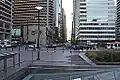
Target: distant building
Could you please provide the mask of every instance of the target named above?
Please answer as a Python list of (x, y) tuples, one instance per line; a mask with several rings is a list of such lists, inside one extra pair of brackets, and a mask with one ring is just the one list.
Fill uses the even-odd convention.
[(59, 29), (58, 27), (55, 27), (55, 32), (53, 40), (54, 38), (54, 42), (52, 42), (56, 44), (59, 43), (59, 36), (58, 38), (59, 34), (59, 31), (58, 33)]
[(66, 15), (64, 9), (62, 9), (63, 13), (62, 12), (63, 16), (63, 23), (62, 32), (61, 33), (63, 38), (63, 42), (66, 42), (67, 40), (67, 34), (66, 21)]
[(0, 40), (5, 40), (6, 39), (11, 40), (11, 36), (12, 22), (12, 9), (13, 5), (12, 4), (12, 0), (0, 0)]
[(59, 12), (59, 22), (58, 20), (59, 24), (59, 39), (60, 43), (63, 43), (67, 41), (67, 35), (66, 22), (66, 17), (63, 7), (60, 14)]
[(66, 22), (66, 17), (65, 12), (62, 6), (62, 0), (60, 0), (59, 9), (58, 19), (58, 23), (59, 31), (58, 30), (59, 34), (59, 43), (63, 43), (67, 41), (67, 35)]
[(54, 32), (55, 22), (55, 0), (40, 0), (42, 1), (38, 0), (14, 0), (14, 11), (13, 26), (14, 29), (19, 29), (20, 33), (21, 33), (20, 35), (23, 39), (24, 42), (29, 41), (35, 41), (37, 40), (38, 28), (38, 11), (35, 7), (38, 5), (39, 5), (44, 8), (42, 9), (41, 9), (39, 14), (40, 16), (40, 33), (41, 31), (40, 40), (41, 44), (49, 44), (53, 42), (52, 39), (53, 41), (53, 35), (55, 31)]
[(102, 42), (115, 41), (115, 23), (116, 15), (115, 17), (116, 13), (116, 8), (114, 4), (114, 0), (74, 0), (74, 5), (73, 9), (74, 13), (74, 17), (73, 20), (75, 28), (75, 35), (77, 39), (78, 40), (80, 41), (78, 42), (96, 42), (94, 43)]

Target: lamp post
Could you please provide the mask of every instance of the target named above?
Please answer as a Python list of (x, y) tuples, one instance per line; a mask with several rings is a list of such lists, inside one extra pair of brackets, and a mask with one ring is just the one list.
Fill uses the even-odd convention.
[(38, 31), (37, 42), (37, 46), (39, 50), (37, 56), (37, 60), (40, 60), (40, 45), (39, 47), (40, 41), (39, 42), (40, 38), (39, 40), (40, 37), (40, 33), (41, 35), (40, 30), (40, 23), (39, 14), (40, 10), (44, 7), (38, 6), (34, 7), (38, 10)]

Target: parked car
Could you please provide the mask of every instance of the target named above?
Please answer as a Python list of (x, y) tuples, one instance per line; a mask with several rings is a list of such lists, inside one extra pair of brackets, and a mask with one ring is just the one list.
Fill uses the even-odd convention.
[(16, 41), (12, 41), (11, 44), (12, 47), (17, 47), (19, 44), (20, 43)]
[(46, 45), (46, 48), (56, 48), (58, 46), (55, 44), (51, 45)]
[(11, 44), (9, 40), (4, 40), (4, 45), (6, 46), (3, 46), (8, 48), (11, 47)]
[(29, 43), (28, 48), (35, 48), (33, 47), (37, 48), (37, 44), (30, 44)]
[(0, 48), (4, 48), (5, 44), (4, 46), (4, 42), (0, 42)]
[(11, 47), (11, 44), (9, 40), (7, 40), (1, 41), (0, 39), (0, 47), (2, 48), (6, 48), (4, 47), (8, 48)]

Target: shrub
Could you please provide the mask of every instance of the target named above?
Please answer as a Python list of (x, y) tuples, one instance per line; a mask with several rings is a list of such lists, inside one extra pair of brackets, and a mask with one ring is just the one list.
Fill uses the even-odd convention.
[(110, 51), (96, 51), (92, 52), (86, 52), (86, 56), (92, 60), (94, 62), (120, 62), (120, 52)]

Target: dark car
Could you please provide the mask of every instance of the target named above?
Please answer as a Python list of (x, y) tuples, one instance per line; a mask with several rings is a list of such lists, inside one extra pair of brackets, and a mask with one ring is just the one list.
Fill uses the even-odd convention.
[(46, 45), (46, 48), (56, 48), (56, 45)]
[(71, 45), (70, 48), (76, 50), (83, 50), (84, 47), (79, 45)]
[(20, 43), (16, 41), (12, 41), (11, 43), (11, 47), (17, 47), (19, 44)]

